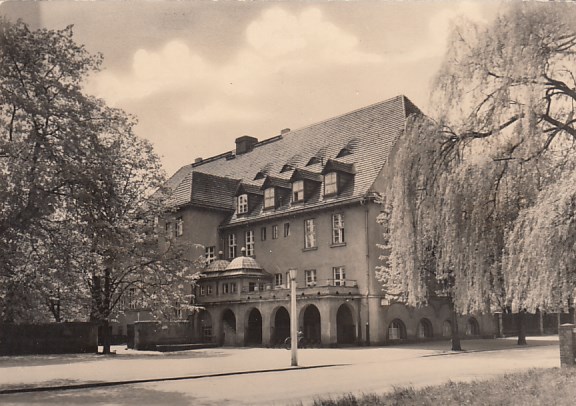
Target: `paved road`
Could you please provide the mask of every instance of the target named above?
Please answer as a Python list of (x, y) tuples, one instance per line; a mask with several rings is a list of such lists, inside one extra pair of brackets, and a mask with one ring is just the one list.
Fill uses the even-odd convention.
[[(338, 349), (305, 349), (299, 351), (299, 365), (313, 368), (251, 373), (253, 371), (286, 368), (290, 361), (290, 352), (282, 349), (215, 349), (168, 355), (123, 353), (114, 358), (24, 358), (0, 359), (0, 388), (19, 388), (120, 380), (192, 376), (197, 379), (151, 382), (109, 387), (0, 395), (0, 405), (29, 404), (199, 405), (281, 405), (310, 404), (315, 397), (349, 393), (384, 392), (396, 386), (422, 386), (438, 384), (451, 380), (471, 380), (534, 367), (559, 367), (559, 354), (557, 340), (549, 338), (531, 341), (528, 347), (517, 347), (512, 340), (481, 340), (464, 342), (465, 348), (473, 351), (456, 354), (446, 351), (447, 342), (393, 347)], [(224, 372), (233, 373), (225, 376), (205, 377), (201, 376)]]

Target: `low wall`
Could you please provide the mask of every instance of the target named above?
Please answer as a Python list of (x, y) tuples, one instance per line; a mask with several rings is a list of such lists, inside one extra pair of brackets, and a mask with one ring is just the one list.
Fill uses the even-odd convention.
[(30, 324), (0, 324), (0, 355), (45, 354), (72, 353), (96, 353), (98, 350), (98, 325), (91, 323), (72, 322), (68, 323)]
[(133, 326), (133, 338), (131, 337), (132, 333), (132, 328), (128, 328), (128, 342), (134, 346), (132, 348), (138, 350), (157, 350), (156, 345), (167, 345), (190, 344), (194, 342), (194, 332), (192, 323), (187, 321), (177, 322), (152, 322), (147, 321), (143, 322), (135, 322)]
[[(568, 323), (572, 321), (572, 317), (570, 313), (538, 313), (525, 313), (523, 316), (527, 335), (535, 335), (554, 334), (558, 333), (558, 326), (564, 323)], [(495, 319), (495, 324), (499, 327), (498, 336), (514, 336), (518, 334), (518, 313), (498, 313), (494, 315)]]

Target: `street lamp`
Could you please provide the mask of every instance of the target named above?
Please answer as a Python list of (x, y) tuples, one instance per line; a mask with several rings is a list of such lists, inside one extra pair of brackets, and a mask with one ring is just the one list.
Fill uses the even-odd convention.
[(296, 293), (296, 284), (297, 269), (290, 269), (289, 273), (291, 292), (291, 300), (290, 323), (291, 347), (291, 366), (298, 366), (297, 357), (298, 336), (297, 323)]

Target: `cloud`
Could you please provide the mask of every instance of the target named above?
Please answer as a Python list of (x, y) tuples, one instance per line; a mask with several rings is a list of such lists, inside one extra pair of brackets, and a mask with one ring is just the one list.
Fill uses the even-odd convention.
[[(325, 19), (320, 10), (312, 8), (306, 9), (299, 14), (292, 14), (278, 7), (274, 7), (262, 13), (259, 18), (247, 26), (244, 46), (227, 63), (220, 65), (208, 62), (181, 40), (172, 40), (159, 50), (138, 49), (133, 56), (131, 71), (127, 73), (103, 72), (95, 76), (88, 86), (89, 90), (113, 104), (128, 100), (144, 99), (159, 92), (176, 91), (189, 94), (201, 92), (210, 96), (212, 100), (237, 95), (250, 98), (262, 89), (270, 88), (275, 82), (299, 75), (332, 67), (378, 63), (382, 62), (381, 56), (360, 50), (358, 39)], [(246, 115), (239, 112), (231, 116), (243, 119)], [(208, 107), (204, 107), (204, 117), (208, 117)], [(184, 117), (200, 117), (201, 111), (196, 115)]]
[(260, 117), (260, 114), (256, 113), (254, 110), (242, 109), (221, 101), (216, 101), (199, 109), (193, 110), (190, 112), (184, 112), (180, 117), (183, 122), (194, 124), (204, 124), (216, 122), (223, 119), (236, 122), (241, 121), (248, 121), (256, 119)]

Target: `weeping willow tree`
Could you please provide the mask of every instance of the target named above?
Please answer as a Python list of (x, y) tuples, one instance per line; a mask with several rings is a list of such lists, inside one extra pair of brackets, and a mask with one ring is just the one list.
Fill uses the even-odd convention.
[(385, 210), (379, 221), (384, 225), (386, 240), (385, 262), (380, 272), (386, 295), (416, 306), (425, 303), (436, 294), (450, 298), (455, 312), (488, 311), (513, 305), (516, 310), (551, 307), (550, 297), (556, 306), (571, 296), (574, 286), (573, 276), (574, 223), (571, 208), (575, 197), (570, 188), (573, 148), (576, 137), (574, 106), (576, 99), (575, 61), (576, 35), (573, 25), (575, 13), (571, 7), (562, 5), (516, 4), (489, 25), (481, 27), (468, 23), (454, 28), (444, 62), (437, 76), (432, 97), (433, 119), (417, 118), (408, 126), (389, 165), (391, 181), (384, 195)]

